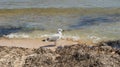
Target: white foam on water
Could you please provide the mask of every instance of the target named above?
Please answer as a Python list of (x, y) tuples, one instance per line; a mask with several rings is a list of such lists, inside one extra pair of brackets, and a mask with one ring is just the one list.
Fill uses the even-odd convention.
[(68, 40), (66, 39), (71, 39), (72, 41), (76, 41), (80, 40), (80, 37), (78, 36), (67, 35), (63, 35), (62, 38)]
[(10, 33), (12, 34), (4, 35), (4, 37), (11, 38), (30, 38), (30, 36), (26, 34), (22, 33), (23, 34), (14, 33)]
[(97, 43), (101, 41), (103, 39), (99, 37), (94, 35), (88, 35), (87, 38), (91, 40), (92, 40), (93, 43)]
[[(80, 37), (78, 36), (67, 35), (63, 35), (61, 38), (65, 40), (70, 39), (74, 41), (76, 41), (80, 40)], [(51, 34), (46, 34), (39, 36), (42, 38), (46, 38), (51, 36)]]
[(45, 34), (44, 35), (40, 35), (40, 37), (44, 38), (42, 37), (48, 37), (52, 35)]
[[(33, 35), (22, 33), (10, 33), (12, 34), (4, 35), (4, 37), (9, 38), (47, 38), (53, 35), (52, 33), (48, 34), (37, 34)], [(85, 39), (87, 40), (91, 40), (93, 43), (97, 43), (103, 41), (101, 40), (105, 39), (105, 37), (101, 37), (94, 35), (86, 35)], [(82, 40), (82, 37), (78, 36), (70, 35), (65, 35), (65, 34), (61, 37), (63, 40), (67, 40), (78, 41)]]

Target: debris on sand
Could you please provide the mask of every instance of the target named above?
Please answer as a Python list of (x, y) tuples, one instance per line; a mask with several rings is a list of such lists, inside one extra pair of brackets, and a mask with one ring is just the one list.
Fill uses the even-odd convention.
[[(109, 45), (113, 43), (110, 42), (114, 42), (114, 44), (115, 46), (115, 44), (120, 45), (119, 40), (118, 40), (116, 44), (115, 42), (115, 41), (103, 42), (96, 46), (91, 46), (79, 44), (74, 45), (70, 46), (65, 46), (61, 48), (58, 48), (54, 51), (53, 51), (49, 49), (40, 47), (41, 48), (35, 49), (22, 48), (16, 47), (2, 47), (1, 45), (0, 50), (0, 66), (3, 67), (120, 67), (120, 49), (113, 48), (113, 47)], [(108, 45), (103, 45), (106, 44)]]

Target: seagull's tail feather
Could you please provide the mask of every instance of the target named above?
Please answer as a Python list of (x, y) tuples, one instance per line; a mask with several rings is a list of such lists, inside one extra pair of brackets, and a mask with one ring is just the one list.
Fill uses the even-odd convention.
[(47, 42), (45, 41), (49, 41), (49, 38), (45, 39), (41, 41)]
[(41, 40), (45, 42), (47, 40), (43, 39), (45, 40)]

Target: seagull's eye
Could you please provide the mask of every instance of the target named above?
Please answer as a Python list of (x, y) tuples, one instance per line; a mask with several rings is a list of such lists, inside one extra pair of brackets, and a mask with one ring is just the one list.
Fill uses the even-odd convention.
[(64, 31), (62, 29), (58, 29), (58, 31)]

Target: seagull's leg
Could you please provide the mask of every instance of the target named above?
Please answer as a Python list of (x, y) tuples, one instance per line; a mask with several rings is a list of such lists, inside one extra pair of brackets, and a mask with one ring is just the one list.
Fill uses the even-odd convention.
[(57, 41), (55, 41), (54, 43), (55, 47), (57, 45)]

